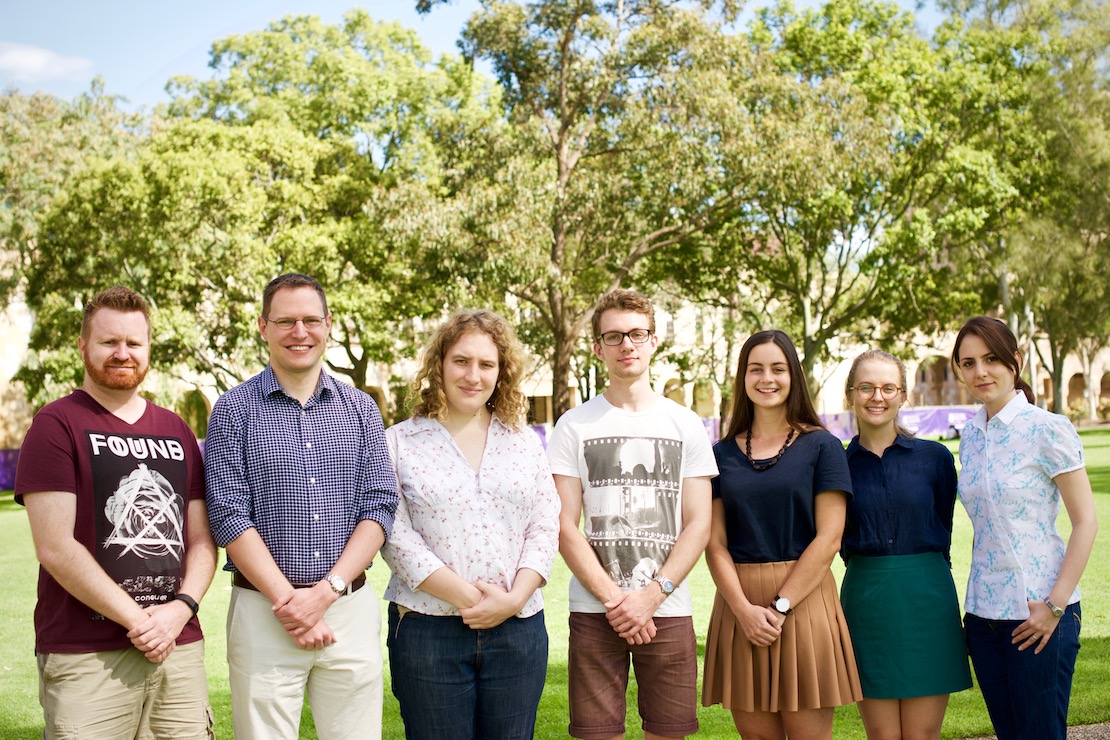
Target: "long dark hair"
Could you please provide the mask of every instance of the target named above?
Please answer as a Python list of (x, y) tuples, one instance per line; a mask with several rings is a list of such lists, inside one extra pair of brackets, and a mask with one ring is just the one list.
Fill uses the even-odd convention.
[(964, 338), (969, 335), (978, 336), (984, 343), (990, 352), (1011, 371), (1014, 377), (1015, 387), (1023, 392), (1030, 403), (1036, 402), (1033, 389), (1021, 376), (1023, 356), (1019, 349), (1015, 336), (1004, 322), (995, 318), (984, 316), (978, 316), (968, 320), (960, 330), (955, 340), (951, 363), (957, 377), (962, 377), (960, 370), (960, 347)]
[(808, 384), (794, 345), (789, 336), (781, 330), (772, 329), (758, 332), (749, 337), (741, 349), (735, 380), (732, 404), (726, 431), (722, 438), (734, 437), (751, 428), (754, 417), (754, 403), (748, 398), (745, 388), (745, 377), (750, 355), (755, 347), (768, 343), (774, 343), (782, 350), (786, 358), (790, 380), (790, 390), (786, 400), (786, 415), (788, 424), (801, 434), (817, 428), (825, 428), (816, 412), (809, 394)]

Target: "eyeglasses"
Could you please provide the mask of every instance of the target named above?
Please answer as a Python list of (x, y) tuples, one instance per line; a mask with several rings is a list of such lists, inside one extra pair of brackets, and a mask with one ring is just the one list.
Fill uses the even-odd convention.
[(860, 399), (865, 400), (872, 398), (875, 395), (876, 391), (880, 392), (884, 399), (892, 399), (898, 394), (903, 391), (903, 388), (889, 384), (880, 387), (867, 384), (862, 384), (858, 386), (850, 386), (849, 390), (855, 390)]
[(622, 332), (614, 331), (603, 333), (599, 338), (604, 345), (611, 346), (617, 346), (622, 345), (626, 336), (633, 344), (643, 344), (652, 336), (652, 332), (645, 329), (635, 329), (628, 332)]
[(282, 330), (287, 331), (292, 330), (298, 322), (302, 323), (305, 329), (312, 330), (319, 328), (325, 323), (327, 317), (311, 316), (300, 318), (285, 318), (273, 320), (263, 317), (263, 320), (277, 326)]

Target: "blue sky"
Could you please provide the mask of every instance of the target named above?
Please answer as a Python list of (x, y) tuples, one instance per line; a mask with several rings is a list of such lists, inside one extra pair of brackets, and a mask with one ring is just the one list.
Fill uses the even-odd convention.
[(108, 92), (128, 98), (130, 108), (149, 107), (169, 100), (163, 88), (172, 75), (185, 74), (204, 79), (211, 75), (207, 65), (213, 40), (264, 28), (270, 21), (291, 14), (311, 14), (335, 24), (353, 7), (362, 7), (378, 20), (395, 20), (416, 31), (431, 50), (437, 54), (457, 52), (455, 42), (467, 18), (478, 6), (477, 0), (453, 0), (422, 17), (414, 11), (415, 0), (193, 0), (185, 2), (170, 0), (0, 0), (0, 89), (15, 87), (24, 92), (41, 91), (69, 99), (87, 90), (94, 75), (103, 77)]
[[(103, 77), (108, 92), (126, 98), (131, 109), (146, 108), (169, 100), (163, 89), (172, 76), (183, 73), (206, 80), (211, 73), (207, 66), (212, 42), (227, 36), (265, 28), (269, 22), (290, 14), (312, 14), (334, 24), (352, 7), (362, 7), (378, 20), (395, 20), (417, 31), (427, 47), (437, 54), (457, 52), (456, 41), (467, 18), (480, 6), (478, 0), (450, 0), (423, 17), (414, 12), (414, 0), (190, 0), (0, 0), (0, 89), (15, 87), (24, 92), (41, 91), (69, 99), (86, 91), (95, 75)], [(936, 24), (936, 12), (918, 10), (916, 14), (926, 27)], [(917, 0), (897, 0), (903, 7), (912, 8)], [(764, 6), (771, 0), (753, 0), (752, 5)], [(798, 0), (799, 4), (814, 4), (820, 0)]]

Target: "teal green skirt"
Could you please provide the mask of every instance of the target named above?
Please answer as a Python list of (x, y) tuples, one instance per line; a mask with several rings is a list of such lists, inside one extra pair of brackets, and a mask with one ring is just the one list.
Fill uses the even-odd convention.
[(932, 552), (914, 555), (875, 557), (854, 555), (849, 559), (842, 585), (841, 600), (851, 635), (865, 699), (897, 699), (946, 694), (969, 688), (972, 684), (965, 639), (951, 569), (941, 553)]

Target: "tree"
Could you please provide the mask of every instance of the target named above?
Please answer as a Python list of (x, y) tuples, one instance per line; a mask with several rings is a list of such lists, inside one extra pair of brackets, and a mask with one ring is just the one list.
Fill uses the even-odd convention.
[[(1110, 228), (1110, 102), (1106, 95), (1110, 42), (1110, 21), (1103, 0), (1035, 3), (1009, 0), (1002, 2), (970, 2), (951, 5), (955, 20), (965, 25), (969, 36), (1021, 39), (1021, 53), (1007, 56), (1021, 73), (1008, 76), (1008, 84), (1020, 85), (1025, 104), (1010, 111), (1011, 119), (994, 128), (987, 140), (1010, 166), (1019, 197), (1006, 218), (980, 246), (981, 261), (998, 290), (983, 297), (988, 311), (1000, 305), (1015, 331), (1035, 335), (1042, 332), (1048, 343), (1047, 356), (1038, 357), (1053, 376), (1054, 409), (1063, 412), (1063, 358), (1081, 348), (1081, 358), (1105, 345), (1108, 321), (1104, 308), (1107, 297), (1107, 238)], [(1085, 361), (1088, 387), (1093, 383)]]
[(741, 201), (725, 184), (713, 151), (702, 147), (697, 125), (699, 108), (707, 104), (693, 81), (727, 73), (727, 58), (713, 54), (724, 49), (728, 39), (701, 6), (648, 0), (531, 3), (485, 2), (464, 30), (462, 45), (467, 58), (489, 60), (501, 86), (506, 122), (486, 130), (477, 155), (452, 178), (450, 208), (458, 215), (465, 239), (462, 250), (443, 262), (489, 303), (508, 301), (530, 346), (551, 365), (555, 416), (569, 408), (574, 348), (589, 324), (590, 306), (601, 292), (627, 284), (638, 263), (722, 221)]
[(989, 230), (999, 210), (1013, 195), (1010, 185), (997, 179), (976, 144), (975, 106), (993, 90), (985, 65), (955, 49), (933, 48), (914, 30), (912, 17), (889, 3), (849, 0), (832, 0), (818, 9), (796, 9), (787, 1), (759, 13), (744, 38), (752, 53), (724, 82), (728, 87), (715, 97), (738, 102), (738, 111), (717, 126), (744, 129), (759, 146), (727, 161), (730, 177), (745, 182), (749, 197), (734, 219), (686, 244), (655, 265), (655, 278), (677, 282), (681, 292), (747, 317), (751, 329), (777, 325), (796, 336), (807, 373), (816, 390), (822, 378), (814, 371), (820, 361), (835, 354), (840, 339), (889, 346), (944, 327), (978, 301), (962, 282), (953, 255), (977, 232)]
[[(1106, 307), (1110, 301), (1110, 241), (1105, 237), (1064, 232), (1051, 222), (1025, 226), (1021, 235), (1024, 242), (1018, 255), (1016, 277), (1023, 286), (1023, 297), (1030, 305), (1036, 325), (1047, 341), (1047, 356), (1040, 355), (1041, 363), (1049, 370), (1053, 383), (1053, 409), (1060, 414), (1065, 411), (1067, 379), (1064, 375), (1064, 360), (1070, 353), (1104, 344), (1110, 327)], [(1091, 382), (1089, 361), (1085, 369), (1088, 386)]]
[(84, 167), (88, 156), (105, 156), (133, 142), (140, 125), (140, 118), (119, 110), (119, 98), (106, 93), (103, 82), (97, 77), (88, 92), (69, 102), (41, 93), (28, 95), (12, 89), (0, 93), (0, 159), (0, 294), (9, 301), (22, 291), (22, 274), (36, 257), (38, 230), (37, 216), (46, 210), (65, 182)]
[(451, 167), (439, 150), (472, 126), (483, 126), (491, 115), (488, 87), (459, 59), (447, 56), (435, 64), (414, 33), (394, 24), (376, 23), (363, 10), (347, 13), (341, 26), (328, 26), (313, 17), (285, 18), (261, 32), (222, 40), (213, 47), (212, 66), (221, 74), (209, 82), (178, 80), (172, 85), (178, 92), (170, 113), (199, 119), (208, 118), (233, 127), (284, 121), (318, 142), (311, 188), (314, 197), (288, 225), (278, 263), (282, 269), (302, 269), (323, 278), (338, 316), (332, 334), (343, 348), (350, 364), (332, 368), (349, 376), (356, 387), (364, 387), (370, 362), (391, 362), (403, 348), (404, 326), (411, 317), (441, 313), (446, 286), (436, 285), (434, 263), (425, 259), (425, 238), (447, 238), (419, 225), (432, 226), (435, 216), (424, 202), (437, 198), (443, 170)]
[(355, 11), (334, 27), (309, 17), (287, 18), (262, 31), (217, 41), (212, 50), (213, 80), (178, 79), (170, 83), (175, 99), (150, 125), (151, 133), (139, 152), (106, 160), (67, 188), (65, 203), (49, 213), (49, 248), (32, 270), (36, 294), (63, 296), (56, 309), (64, 313), (120, 271), (159, 308), (161, 365), (189, 375), (212, 376), (220, 391), (241, 380), (262, 362), (255, 324), (263, 285), (279, 272), (298, 271), (317, 276), (326, 287), (335, 318), (332, 335), (347, 357), (331, 366), (359, 388), (367, 388), (371, 364), (392, 362), (411, 345), (411, 317), (440, 313), (449, 290), (436, 282), (434, 265), (425, 259), (425, 239), (436, 239), (436, 212), (424, 203), (436, 199), (446, 162), (440, 155), (441, 143), (491, 116), (482, 82), (457, 58), (447, 57), (434, 64), (413, 33)]

